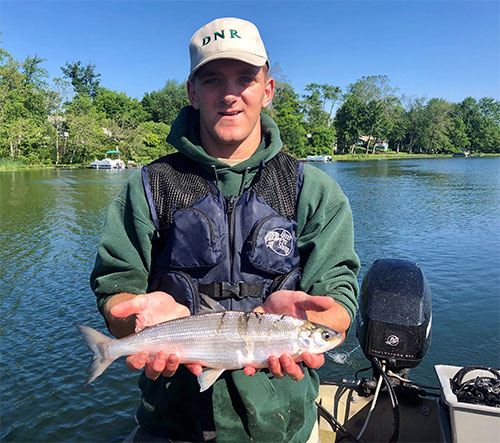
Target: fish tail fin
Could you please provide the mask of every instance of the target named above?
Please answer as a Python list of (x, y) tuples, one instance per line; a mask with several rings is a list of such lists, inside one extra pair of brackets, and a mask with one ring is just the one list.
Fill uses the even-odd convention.
[(84, 386), (87, 386), (106, 370), (105, 369), (116, 359), (106, 356), (106, 346), (115, 340), (90, 327), (80, 324), (74, 323), (75, 327), (78, 329), (84, 340), (87, 346), (93, 353), (92, 360), (87, 371), (88, 376)]

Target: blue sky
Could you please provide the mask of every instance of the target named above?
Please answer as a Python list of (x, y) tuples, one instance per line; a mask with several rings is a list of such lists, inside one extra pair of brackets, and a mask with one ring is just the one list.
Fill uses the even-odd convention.
[(310, 82), (338, 85), (343, 89), (363, 76), (387, 74), (393, 87), (410, 96), (438, 97), (457, 102), (468, 96), (500, 98), (500, 25), (499, 2), (495, 0), (359, 1), (285, 1), (234, 0), (230, 1), (176, 1), (70, 0), (48, 1), (0, 0), (1, 47), (21, 62), (27, 55), (36, 54), (46, 60), (43, 65), (51, 78), (63, 76), (60, 69), (67, 62), (93, 63), (101, 76), (101, 85), (140, 99), (144, 93), (161, 89), (168, 79), (185, 80), (189, 69), (188, 44), (192, 34), (201, 26), (217, 17), (234, 16), (252, 20), (259, 28), (272, 62), (276, 62), (298, 93)]

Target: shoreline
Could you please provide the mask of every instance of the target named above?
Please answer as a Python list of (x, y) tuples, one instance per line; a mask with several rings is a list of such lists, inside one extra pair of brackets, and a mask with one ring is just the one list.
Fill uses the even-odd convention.
[[(332, 156), (332, 160), (325, 163), (336, 162), (350, 162), (388, 160), (424, 159), (440, 159), (453, 158), (453, 154), (408, 154), (402, 153), (398, 154), (394, 153), (395, 154), (342, 154)], [(81, 169), (88, 169), (87, 165), (78, 164), (66, 165), (26, 164), (21, 164), (17, 163), (11, 164), (6, 164), (2, 165), (0, 161), (0, 172), (4, 172), (39, 169), (60, 169), (64, 170)], [(485, 154), (479, 154), (470, 158), (500, 157), (500, 154), (492, 153)], [(306, 163), (324, 163), (322, 162), (318, 162), (310, 161)], [(300, 161), (306, 162), (306, 159), (300, 159)]]

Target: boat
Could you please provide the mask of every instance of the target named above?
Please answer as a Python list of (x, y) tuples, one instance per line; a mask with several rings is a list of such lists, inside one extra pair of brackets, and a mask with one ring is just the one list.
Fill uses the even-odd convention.
[(309, 162), (327, 162), (331, 161), (331, 156), (329, 155), (311, 155), (306, 157), (306, 161)]
[[(119, 158), (120, 151), (116, 150), (106, 151), (106, 158), (100, 160), (96, 160), (90, 163), (90, 167), (94, 169), (124, 169), (125, 165), (124, 161)], [(111, 158), (112, 155), (116, 158)]]
[[(372, 366), (358, 371), (354, 380), (321, 380), (319, 395), (317, 399), (319, 438), (321, 443), (341, 441), (388, 442), (500, 442), (500, 370), (488, 367), (436, 365), (434, 369), (437, 377), (436, 386), (425, 386), (409, 379), (409, 372), (423, 360), (430, 345), (431, 321), (432, 317), (430, 288), (419, 266), (409, 261), (394, 259), (383, 259), (375, 261), (365, 275), (361, 289), (360, 306), (356, 321), (356, 332), (362, 351)], [(367, 370), (372, 371), (367, 378), (357, 378), (357, 374)]]
[(457, 152), (453, 153), (452, 157), (457, 157), (470, 158), (474, 156), (468, 151), (463, 151), (461, 152)]
[[(357, 336), (362, 350), (371, 365), (367, 368), (359, 369), (352, 380), (322, 378), (316, 403), (318, 414), (316, 427), (320, 443), (345, 442), (454, 442), (487, 443), (500, 441), (500, 369), (473, 366), (467, 367), (435, 365), (437, 379), (436, 386), (423, 385), (408, 378), (410, 371), (422, 362), (430, 346), (432, 315), (430, 287), (420, 267), (411, 261), (396, 259), (380, 259), (373, 263), (363, 278), (358, 312), (355, 323)], [(469, 397), (465, 400), (457, 389), (476, 394), (471, 404)], [(132, 442), (139, 428), (135, 428), (123, 442)], [(359, 378), (358, 374), (370, 371), (366, 378)], [(482, 384), (482, 388), (470, 389)]]

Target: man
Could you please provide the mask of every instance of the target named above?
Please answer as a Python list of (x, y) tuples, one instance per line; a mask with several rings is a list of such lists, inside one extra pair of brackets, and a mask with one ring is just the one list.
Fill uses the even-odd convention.
[[(353, 249), (352, 217), (348, 202), (336, 183), (321, 171), (280, 152), (282, 146), (278, 128), (261, 110), (272, 102), (275, 81), (269, 76), (269, 61), (257, 28), (252, 23), (234, 18), (213, 20), (194, 34), (190, 43), (191, 69), (187, 86), (192, 106), (182, 109), (172, 127), (168, 140), (180, 152), (157, 160), (132, 177), (111, 205), (99, 248), (91, 283), (110, 331), (119, 338), (157, 323), (199, 312), (201, 302), (200, 294), (208, 295), (229, 309), (278, 313), (306, 318), (344, 333), (349, 329), (356, 307), (358, 259)], [(216, 439), (220, 441), (308, 441), (316, 419), (314, 401), (318, 392), (318, 376), (314, 370), (324, 363), (324, 355), (303, 354), (304, 366), (294, 362), (289, 355), (270, 356), (268, 370), (257, 371), (250, 366), (238, 371), (228, 371), (206, 393), (200, 393), (195, 376), (203, 372), (200, 365), (179, 365), (179, 356), (160, 353), (149, 362), (146, 352), (127, 357), (127, 366), (133, 370), (145, 368), (139, 382), (143, 398), (136, 416), (142, 432), (152, 438), (192, 441)]]

